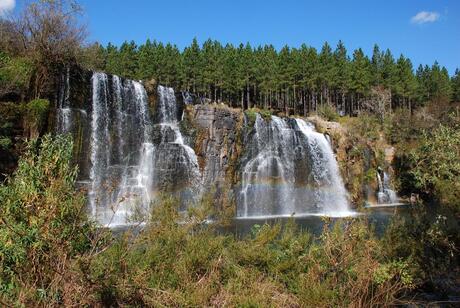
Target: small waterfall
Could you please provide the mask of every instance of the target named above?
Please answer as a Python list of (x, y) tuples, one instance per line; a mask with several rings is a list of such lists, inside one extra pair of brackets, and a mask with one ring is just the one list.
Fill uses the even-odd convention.
[(322, 205), (324, 212), (329, 214), (338, 213), (346, 213), (349, 211), (348, 207), (347, 194), (340, 172), (339, 168), (330, 143), (324, 135), (316, 132), (313, 125), (301, 119), (296, 119), (298, 126), (308, 141), (311, 156), (313, 161), (311, 173), (311, 177), (315, 183), (315, 186), (320, 187), (315, 192), (317, 197), (318, 203)]
[(270, 216), (322, 214), (333, 216), (342, 216), (350, 214), (348, 207), (347, 194), (331, 147), (325, 136), (315, 131), (313, 125), (300, 119), (283, 119), (273, 116), (267, 121), (257, 114), (252, 136), (247, 143), (248, 148), (244, 162), (237, 216), (242, 217), (251, 217)]
[(158, 103), (156, 116), (157, 120), (156, 126), (158, 135), (156, 139), (157, 150), (155, 155), (155, 170), (161, 173), (155, 177), (156, 182), (155, 187), (159, 190), (174, 191), (179, 192), (180, 198), (184, 201), (190, 201), (199, 195), (201, 187), (201, 175), (197, 157), (195, 151), (184, 141), (184, 137), (180, 131), (179, 126), (179, 119), (182, 119), (183, 113), (179, 111), (174, 89), (162, 86), (158, 86)]
[[(390, 176), (385, 172), (384, 171), (380, 172), (380, 169), (377, 173), (377, 177), (379, 189), (377, 194), (378, 204), (391, 204), (398, 203), (399, 199), (395, 191), (391, 189)], [(381, 172), (383, 175), (383, 180), (381, 174)]]
[(90, 153), (91, 166), (90, 171), (89, 205), (93, 217), (103, 225), (123, 225), (128, 223), (132, 215), (140, 210), (145, 211), (151, 201), (151, 193), (154, 173), (153, 166), (154, 147), (150, 139), (152, 128), (147, 102), (147, 96), (143, 86), (138, 82), (126, 80), (122, 81), (119, 77), (113, 76), (110, 81), (108, 76), (103, 73), (94, 73), (92, 79), (92, 99)]
[(249, 160), (244, 167), (242, 177), (242, 187), (241, 191), (243, 210), (237, 215), (244, 217), (274, 215), (288, 215), (294, 213), (295, 209), (294, 203), (290, 200), (292, 197), (290, 193), (293, 183), (293, 176), (292, 159), (290, 159), (290, 144), (292, 144), (293, 133), (282, 119), (273, 116), (268, 123), (257, 113), (254, 129), (255, 133), (253, 140), (254, 157)]
[(76, 117), (84, 117), (86, 120), (87, 114), (85, 110), (73, 107), (70, 100), (70, 68), (67, 68), (64, 74), (61, 75), (60, 86), (58, 96), (57, 109), (56, 128), (58, 132), (65, 133), (69, 133), (73, 131), (74, 121)]

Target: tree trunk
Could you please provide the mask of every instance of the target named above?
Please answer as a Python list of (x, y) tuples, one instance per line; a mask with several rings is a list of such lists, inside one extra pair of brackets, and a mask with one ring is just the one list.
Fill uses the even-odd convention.
[(249, 110), (251, 108), (250, 97), (250, 86), (248, 81), (247, 86), (247, 104)]

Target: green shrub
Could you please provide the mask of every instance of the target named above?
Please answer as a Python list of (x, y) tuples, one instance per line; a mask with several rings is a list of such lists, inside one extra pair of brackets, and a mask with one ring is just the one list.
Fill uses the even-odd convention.
[(45, 99), (34, 99), (25, 105), (26, 110), (26, 114), (27, 120), (39, 126), (43, 124), (46, 119), (47, 113), (49, 109), (49, 101)]
[(368, 140), (371, 141), (375, 141), (379, 139), (381, 134), (383, 130), (380, 120), (374, 115), (362, 113), (359, 117), (351, 119), (351, 120), (348, 126), (350, 129), (351, 136), (360, 140), (364, 141)]
[(12, 140), (8, 137), (2, 136), (0, 136), (0, 148), (1, 148), (6, 150), (10, 148), (12, 144)]
[(17, 104), (9, 102), (1, 102), (0, 105), (0, 148), (7, 150), (12, 146), (14, 135), (13, 137), (14, 131), (14, 127), (19, 126), (22, 110), (21, 106)]
[(60, 302), (71, 259), (87, 250), (91, 247), (90, 234), (91, 227), (86, 219), (85, 208), (85, 200), (81, 194), (75, 191), (74, 186), (78, 170), (70, 164), (72, 152), (72, 142), (70, 137), (58, 136), (53, 138), (49, 135), (40, 140), (36, 139), (29, 142), (25, 154), (20, 160), (16, 171), (6, 184), (0, 186), (0, 296), (10, 303), (35, 304), (40, 302), (50, 304)]
[(25, 112), (24, 110), (25, 128), (28, 132), (29, 137), (34, 138), (39, 137), (43, 130), (48, 115), (49, 105), (49, 101), (45, 99), (35, 99), (24, 105)]
[(259, 109), (259, 113), (262, 117), (263, 118), (266, 120), (271, 120), (272, 112), (270, 110), (264, 109)]
[(264, 119), (267, 121), (270, 121), (271, 119), (272, 114), (270, 110), (255, 108), (251, 108), (245, 111), (249, 126), (253, 127), (256, 120), (257, 114), (258, 114)]
[[(448, 223), (447, 217), (453, 215), (448, 213), (433, 214), (433, 210), (422, 204), (418, 204), (418, 206), (411, 209), (407, 215), (399, 215), (394, 217), (387, 228), (382, 241), (382, 246), (387, 257), (394, 260), (403, 259), (408, 260), (409, 266), (407, 270), (412, 273), (414, 283), (419, 284), (431, 285), (432, 289), (437, 289), (438, 294), (445, 292), (444, 287), (456, 281), (455, 273), (458, 268), (458, 252), (460, 239), (456, 222)], [(439, 284), (440, 277), (445, 283)]]
[(460, 187), (458, 183), (460, 176), (460, 130), (443, 126), (441, 126), (432, 132), (424, 132), (420, 139), (419, 145), (408, 154), (405, 168), (404, 183), (407, 187), (413, 187), (413, 189), (427, 194), (436, 196), (440, 202), (455, 209), (460, 213), (460, 203), (458, 202), (460, 194)]
[(1, 87), (5, 90), (15, 89), (23, 90), (27, 89), (28, 84), (30, 79), (30, 75), (32, 70), (32, 66), (30, 62), (27, 58), (15, 57), (11, 57), (5, 53), (0, 51), (0, 83)]
[(254, 126), (256, 119), (257, 115), (257, 111), (256, 111), (253, 109), (249, 109), (245, 111), (245, 114), (248, 121), (248, 124), (250, 127)]
[(338, 121), (339, 117), (339, 115), (335, 109), (335, 108), (327, 104), (322, 104), (324, 105), (319, 106), (317, 110), (318, 115), (324, 119), (328, 121)]

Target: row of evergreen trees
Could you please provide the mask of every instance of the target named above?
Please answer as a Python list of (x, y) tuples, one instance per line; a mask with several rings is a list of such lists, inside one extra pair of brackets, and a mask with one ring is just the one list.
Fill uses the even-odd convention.
[(231, 44), (223, 45), (217, 41), (207, 40), (200, 46), (195, 38), (182, 52), (175, 45), (147, 40), (145, 44), (138, 46), (133, 42), (125, 42), (119, 48), (109, 43), (106, 48), (99, 45), (92, 46), (93, 52), (98, 52), (98, 62), (92, 65), (98, 69), (130, 78), (147, 80), (152, 78), (165, 85), (173, 87), (178, 90), (191, 91), (215, 101), (223, 101), (246, 108), (256, 107), (277, 109), (292, 113), (307, 113), (323, 104), (328, 104), (347, 114), (355, 114), (364, 108), (363, 103), (376, 91), (390, 90), (392, 107), (411, 107), (439, 98), (459, 100), (459, 70), (451, 80), (446, 68), (442, 67), (436, 62), (430, 67), (420, 65), (415, 73), (411, 61), (402, 55), (396, 60), (390, 50), (382, 51), (376, 44), (370, 60), (361, 49), (355, 50), (350, 58), (343, 43), (339, 41), (334, 51), (326, 41), (320, 52), (304, 44), (299, 48), (284, 47), (279, 51), (271, 45), (252, 47), (249, 43), (236, 47)]

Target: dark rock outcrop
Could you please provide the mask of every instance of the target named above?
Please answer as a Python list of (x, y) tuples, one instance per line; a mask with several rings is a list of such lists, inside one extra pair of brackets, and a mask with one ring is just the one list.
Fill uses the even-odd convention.
[(217, 105), (196, 105), (190, 108), (192, 122), (199, 132), (195, 142), (195, 149), (202, 169), (203, 183), (205, 187), (218, 186), (223, 186), (225, 183), (233, 180), (235, 171), (232, 167), (237, 159), (238, 153), (237, 145), (238, 133), (241, 128), (242, 114), (240, 111)]

